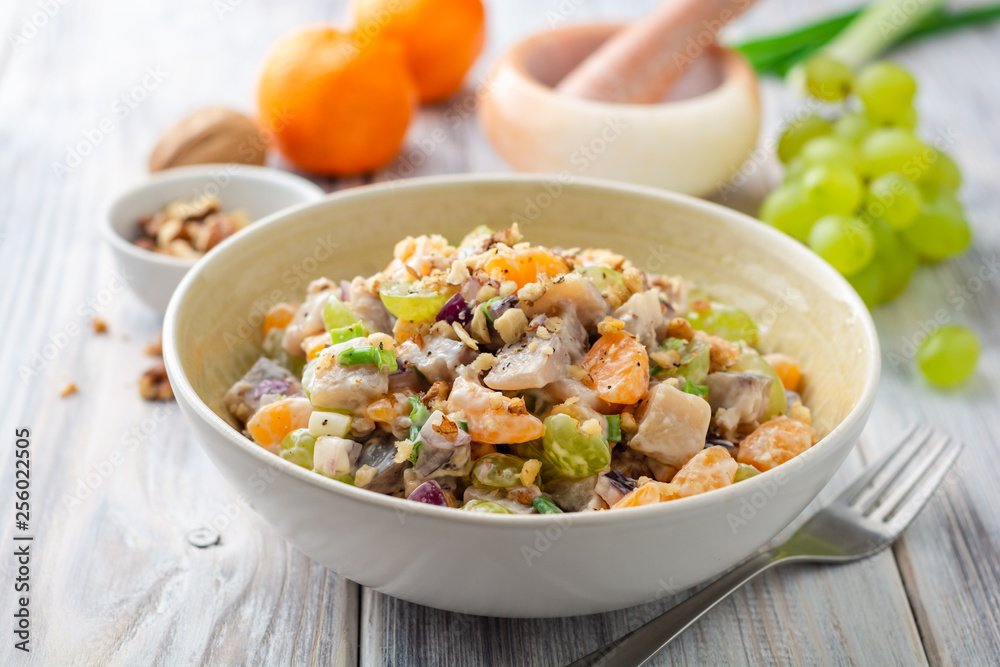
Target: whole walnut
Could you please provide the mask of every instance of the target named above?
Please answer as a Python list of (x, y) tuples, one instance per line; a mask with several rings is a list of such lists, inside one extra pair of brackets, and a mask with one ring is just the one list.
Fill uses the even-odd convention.
[(223, 107), (207, 107), (198, 110), (185, 117), (163, 134), (153, 150), (149, 162), (150, 172), (184, 165), (217, 163), (236, 163), (256, 165), (264, 165), (266, 158), (267, 144), (258, 126), (248, 117), (236, 111)]

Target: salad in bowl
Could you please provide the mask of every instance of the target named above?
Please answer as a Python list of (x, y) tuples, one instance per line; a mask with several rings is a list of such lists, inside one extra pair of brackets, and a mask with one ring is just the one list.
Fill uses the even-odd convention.
[(263, 323), (262, 356), (225, 394), (226, 406), (247, 437), (270, 452), (317, 474), (378, 493), (467, 511), (501, 514), (548, 514), (626, 508), (666, 502), (729, 486), (781, 465), (810, 448), (818, 440), (798, 391), (803, 378), (794, 357), (761, 351), (756, 323), (743, 310), (711, 299), (682, 277), (647, 273), (611, 249), (542, 247), (525, 241), (516, 226), (498, 232), (478, 227), (454, 245), (438, 234), (401, 239), (384, 271), (343, 281), (321, 278), (311, 282), (301, 301), (273, 303)]

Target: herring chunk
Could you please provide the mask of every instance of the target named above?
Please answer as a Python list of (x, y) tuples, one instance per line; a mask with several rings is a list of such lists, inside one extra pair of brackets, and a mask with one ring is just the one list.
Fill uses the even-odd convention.
[(772, 378), (763, 375), (729, 372), (718, 372), (707, 375), (707, 385), (709, 389), (707, 399), (715, 416), (717, 433), (727, 440), (733, 440), (740, 426), (745, 425), (756, 426), (766, 415), (769, 407)]
[(261, 356), (241, 379), (236, 382), (225, 394), (224, 401), (231, 414), (244, 423), (264, 404), (272, 402), (283, 396), (292, 396), (298, 394), (302, 389), (298, 379), (286, 369), (266, 357)]
[(597, 323), (609, 313), (609, 305), (592, 281), (576, 273), (569, 273), (545, 285), (544, 293), (536, 300), (531, 303), (522, 302), (521, 306), (527, 316), (532, 318), (540, 314), (557, 315), (561, 312), (574, 313), (587, 330), (595, 332)]
[(441, 381), (452, 382), (456, 377), (458, 367), (472, 362), (478, 354), (461, 341), (451, 339), (441, 336), (431, 336), (424, 339), (424, 344), (422, 348), (412, 341), (406, 341), (398, 345), (396, 353), (398, 359), (407, 363), (414, 367), (431, 382)]
[(325, 329), (322, 317), (323, 309), (327, 302), (332, 290), (336, 287), (334, 283), (325, 277), (312, 281), (308, 287), (306, 299), (301, 305), (285, 329), (282, 342), (285, 351), (294, 356), (303, 356), (302, 342), (308, 337), (323, 333)]
[(613, 312), (613, 317), (623, 322), (626, 331), (636, 336), (643, 345), (651, 349), (657, 347), (657, 330), (664, 325), (664, 309), (659, 298), (659, 290), (651, 289), (633, 295)]
[(679, 468), (704, 447), (711, 418), (711, 408), (704, 399), (684, 392), (667, 383), (660, 383), (651, 388), (642, 403), (638, 417), (638, 431), (629, 443), (630, 447), (663, 464)]
[(544, 327), (544, 317), (539, 317), (532, 323), (533, 327), (520, 341), (504, 346), (497, 355), (497, 362), (484, 379), (484, 383), (491, 388), (504, 391), (539, 388), (567, 376), (569, 365), (582, 358), (586, 348), (587, 336), (579, 322), (574, 318), (562, 318), (562, 324), (555, 333), (538, 330)]
[(361, 319), (368, 331), (372, 333), (376, 332), (391, 333), (392, 329), (392, 322), (390, 314), (383, 304), (380, 296), (371, 289), (367, 281), (360, 277), (355, 277), (347, 289), (346, 300), (348, 307), (355, 315)]
[(372, 401), (388, 392), (389, 382), (388, 376), (379, 372), (378, 366), (367, 364), (341, 366), (336, 362), (339, 353), (352, 347), (363, 347), (371, 345), (366, 338), (358, 338), (325, 349), (321, 355), (308, 366), (304, 374), (303, 382), (312, 403), (317, 408), (353, 410)]

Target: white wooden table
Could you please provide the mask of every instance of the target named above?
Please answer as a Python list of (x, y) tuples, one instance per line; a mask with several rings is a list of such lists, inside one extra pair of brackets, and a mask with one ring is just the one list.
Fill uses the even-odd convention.
[[(250, 110), (258, 66), (267, 47), (283, 32), (307, 22), (341, 20), (345, 2), (237, 0), (192, 3), (109, 0), (8, 0), (0, 6), (0, 335), (0, 469), (0, 552), (0, 664), (111, 664), (560, 665), (628, 631), (685, 596), (668, 589), (660, 601), (618, 613), (565, 619), (525, 621), (458, 616), (387, 598), (337, 576), (292, 549), (234, 497), (193, 439), (175, 406), (144, 403), (136, 393), (136, 378), (151, 362), (142, 349), (157, 333), (162, 321), (119, 284), (96, 224), (111, 195), (143, 178), (148, 152), (161, 129), (194, 107), (216, 102)], [(997, 664), (1000, 660), (1000, 442), (1000, 298), (998, 262), (1000, 197), (999, 26), (949, 35), (896, 53), (920, 78), (919, 108), (930, 131), (952, 130), (955, 154), (967, 178), (963, 193), (976, 234), (975, 248), (957, 260), (921, 270), (904, 296), (876, 313), (886, 365), (867, 441), (852, 454), (825, 497), (913, 420), (929, 421), (965, 440), (968, 446), (948, 480), (895, 549), (864, 562), (840, 567), (795, 567), (764, 575), (720, 606), (660, 655), (656, 664)], [(654, 0), (615, 3), (610, 0), (495, 0), (489, 4), (489, 43), (463, 94), (421, 112), (400, 161), (417, 154), (416, 140), (441, 126), (448, 139), (423, 153), (418, 175), (508, 169), (486, 143), (472, 113), (475, 84), (500, 52), (522, 35), (564, 21), (637, 18)], [(969, 324), (978, 331), (985, 347), (977, 376), (959, 391), (942, 394), (923, 385), (908, 362), (897, 368), (889, 359), (936, 317)], [(31, 654), (14, 650), (14, 507), (15, 428), (30, 428), (32, 461)], [(790, 26), (852, 3), (763, 0), (731, 32), (749, 34)], [(796, 100), (773, 81), (763, 88), (768, 138)], [(203, 550), (189, 544), (190, 531), (207, 526), (219, 529), (221, 544)], [(87, 154), (61, 175), (56, 168), (83, 141)], [(110, 323), (110, 333), (99, 337), (90, 330), (94, 311)], [(399, 161), (365, 181), (383, 179), (406, 166)], [(72, 380), (80, 393), (62, 400), (58, 390)], [(330, 190), (362, 183), (358, 180), (321, 182)], [(754, 199), (746, 188), (736, 202)]]

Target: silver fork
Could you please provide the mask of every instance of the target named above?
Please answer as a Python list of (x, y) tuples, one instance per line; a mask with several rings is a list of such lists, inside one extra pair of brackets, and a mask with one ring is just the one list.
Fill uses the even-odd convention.
[(916, 516), (941, 482), (961, 451), (962, 444), (931, 428), (914, 426), (904, 435), (899, 444), (870, 466), (830, 504), (810, 518), (783, 544), (762, 550), (667, 612), (616, 640), (572, 663), (567, 667), (596, 667), (601, 664), (619, 667), (641, 667), (648, 664), (652, 657), (704, 614), (755, 576), (780, 563), (803, 562), (848, 562), (874, 555), (889, 546)]

